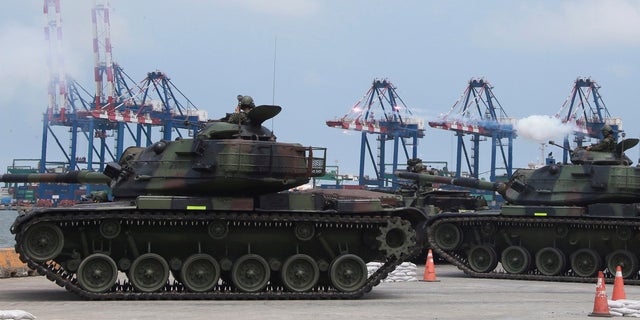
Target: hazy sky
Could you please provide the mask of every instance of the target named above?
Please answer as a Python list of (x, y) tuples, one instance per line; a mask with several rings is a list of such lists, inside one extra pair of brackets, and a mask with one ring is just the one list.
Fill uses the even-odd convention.
[[(231, 111), (237, 94), (252, 95), (257, 104), (271, 104), (272, 100), (285, 108), (272, 124), (279, 141), (327, 147), (329, 164), (339, 164), (341, 172), (358, 173), (360, 134), (326, 127), (325, 120), (346, 114), (354, 103), (363, 96), (374, 78), (387, 78), (396, 85), (399, 95), (418, 117), (428, 120), (448, 111), (465, 88), (469, 79), (483, 77), (494, 86), (493, 91), (509, 116), (519, 118), (535, 115), (553, 115), (559, 110), (577, 77), (589, 76), (601, 85), (600, 91), (611, 115), (622, 118), (627, 137), (638, 137), (638, 77), (640, 69), (640, 1), (623, 0), (537, 1), (457, 1), (227, 0), (139, 1), (111, 0), (111, 28), (114, 59), (138, 82), (150, 71), (160, 70), (168, 74), (174, 83), (200, 109), (207, 110), (210, 118), (218, 118)], [(7, 0), (0, 12), (0, 92), (1, 172), (16, 158), (40, 158), (43, 114), (47, 106), (43, 0)], [(90, 9), (93, 1), (61, 0), (66, 70), (90, 91), (94, 88)], [(455, 168), (455, 133), (427, 127), (425, 137), (419, 141), (419, 157), (429, 161), (447, 161)], [(515, 140), (514, 163), (517, 168), (540, 160), (539, 144), (520, 137)], [(482, 144), (480, 172), (488, 171), (490, 163), (489, 141)], [(273, 92), (275, 39), (277, 39), (275, 98)], [(69, 133), (62, 129), (58, 135), (63, 144), (68, 145)], [(636, 162), (640, 147), (627, 153)], [(50, 155), (49, 160), (62, 160)]]

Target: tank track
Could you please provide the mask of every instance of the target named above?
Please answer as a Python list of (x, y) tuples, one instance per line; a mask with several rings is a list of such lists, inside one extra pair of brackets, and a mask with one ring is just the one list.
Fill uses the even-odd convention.
[[(292, 299), (354, 299), (359, 298), (376, 286), (404, 260), (419, 253), (423, 247), (416, 245), (410, 249), (412, 253), (399, 259), (390, 256), (378, 270), (369, 276), (362, 287), (352, 292), (342, 292), (328, 286), (317, 286), (306, 292), (286, 292), (281, 286), (275, 287), (270, 284), (261, 292), (248, 293), (234, 291), (230, 284), (217, 285), (212, 291), (203, 293), (188, 292), (177, 280), (169, 280), (165, 286), (157, 292), (146, 293), (135, 291), (128, 280), (118, 281), (110, 291), (103, 293), (95, 293), (83, 289), (78, 283), (75, 273), (67, 272), (58, 264), (52, 261), (38, 262), (26, 259), (19, 245), (15, 245), (16, 250), (20, 257), (28, 266), (58, 285), (84, 298), (94, 300), (241, 300)], [(129, 210), (114, 210), (92, 211), (68, 209), (64, 211), (55, 211), (54, 215), (49, 212), (34, 212), (18, 217), (11, 230), (24, 230), (34, 223), (45, 222), (78, 225), (94, 224), (102, 218), (121, 219), (126, 223), (148, 225), (159, 224), (165, 226), (190, 224), (201, 220), (224, 219), (237, 223), (259, 226), (268, 226), (279, 223), (308, 222), (318, 225), (336, 225), (347, 227), (379, 226), (387, 223), (389, 217), (382, 214), (370, 215), (359, 214), (353, 215), (338, 214), (334, 212), (298, 213), (285, 212), (279, 213), (260, 212), (244, 213), (213, 213), (193, 215), (193, 212), (181, 211), (171, 211), (170, 213), (159, 211), (150, 212), (133, 209)], [(19, 232), (15, 235), (16, 243), (20, 243), (23, 234)]]
[[(427, 223), (427, 238), (429, 245), (439, 256), (458, 268), (468, 275), (475, 278), (522, 280), (593, 283), (597, 281), (597, 277), (579, 277), (569, 270), (558, 276), (548, 276), (542, 274), (534, 268), (524, 274), (511, 274), (497, 268), (490, 272), (482, 273), (474, 271), (468, 264), (467, 257), (454, 250), (448, 251), (438, 247), (435, 241), (434, 231), (437, 226), (443, 223), (450, 223), (461, 224), (468, 227), (477, 227), (486, 222), (494, 223), (502, 227), (517, 226), (537, 227), (542, 226), (550, 228), (562, 224), (575, 228), (603, 230), (617, 226), (640, 228), (640, 221), (627, 219), (616, 218), (578, 217), (512, 217), (493, 214), (482, 215), (477, 213), (461, 214), (444, 213), (433, 217)], [(640, 278), (637, 276), (633, 278), (624, 280), (625, 284), (640, 285)], [(605, 271), (605, 282), (613, 283), (615, 275)]]

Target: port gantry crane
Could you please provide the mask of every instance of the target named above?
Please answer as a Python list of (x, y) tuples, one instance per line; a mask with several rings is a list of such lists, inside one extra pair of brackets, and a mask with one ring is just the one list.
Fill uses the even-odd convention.
[[(167, 75), (159, 71), (149, 72), (142, 81), (135, 83), (113, 59), (110, 34), (109, 9), (106, 5), (96, 3), (91, 11), (93, 32), (94, 76), (96, 91), (93, 95), (65, 72), (62, 48), (62, 24), (60, 0), (44, 0), (45, 30), (45, 40), (49, 46), (47, 64), (49, 74), (48, 105), (43, 120), (43, 132), (41, 154), (38, 171), (42, 173), (53, 170), (50, 166), (64, 167), (64, 170), (97, 170), (102, 171), (108, 162), (118, 160), (124, 151), (125, 145), (148, 146), (157, 139), (152, 136), (160, 130), (163, 140), (172, 140), (173, 133), (181, 137), (208, 120), (206, 112), (198, 110), (171, 81)], [(62, 199), (77, 199), (77, 186), (59, 186), (40, 184), (39, 189), (40, 197), (56, 194)], [(63, 157), (63, 161), (49, 161), (49, 137), (53, 138)], [(56, 127), (65, 127), (64, 132), (70, 132), (70, 143), (66, 148), (58, 137)], [(87, 145), (86, 154), (78, 147)]]
[[(388, 79), (374, 79), (372, 85), (362, 98), (341, 118), (325, 121), (329, 127), (347, 130), (361, 131), (361, 141), (359, 179), (359, 185), (395, 189), (397, 185), (397, 179), (392, 173), (398, 169), (400, 155), (404, 154), (405, 161), (401, 164), (406, 164), (406, 160), (417, 158), (417, 150), (418, 138), (424, 137), (424, 126), (422, 120), (411, 117), (412, 113), (399, 96), (394, 85)], [(365, 161), (368, 155), (376, 175), (374, 179), (367, 178), (365, 174)], [(391, 171), (387, 170), (387, 162), (386, 158), (387, 150), (386, 145), (387, 141), (393, 141)], [(376, 158), (373, 151), (370, 136), (376, 136), (378, 152)], [(402, 149), (400, 154), (400, 145)]]
[[(571, 92), (562, 105), (555, 117), (560, 118), (563, 123), (571, 124), (575, 127), (574, 134), (574, 141), (579, 147), (583, 145), (587, 138), (602, 139), (601, 129), (606, 124), (610, 125), (613, 130), (616, 137), (622, 130), (622, 120), (611, 116), (599, 92), (600, 87), (595, 80), (587, 77), (578, 77), (574, 82)], [(569, 159), (569, 153), (570, 147), (569, 134), (564, 139), (563, 163), (567, 163)]]
[[(512, 175), (512, 163), (513, 141), (517, 136), (514, 128), (515, 119), (509, 118), (493, 93), (491, 84), (487, 80), (471, 78), (463, 93), (446, 114), (442, 115), (439, 119), (429, 122), (429, 126), (435, 128), (454, 131), (457, 137), (457, 150), (456, 177), (460, 177), (462, 171), (463, 155), (471, 177), (478, 178), (479, 172), (480, 142), (483, 137), (490, 137), (492, 142), (491, 149), (490, 181), (496, 181), (497, 149), (499, 148), (501, 157), (508, 177)], [(464, 135), (471, 135), (472, 153), (470, 157), (465, 144)], [(507, 150), (505, 154), (505, 146), (501, 139), (507, 139)]]

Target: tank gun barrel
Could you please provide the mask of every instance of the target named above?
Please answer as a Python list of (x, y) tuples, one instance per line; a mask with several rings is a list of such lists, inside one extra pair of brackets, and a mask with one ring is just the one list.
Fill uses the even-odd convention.
[(489, 190), (501, 192), (504, 191), (505, 187), (504, 183), (495, 183), (473, 178), (454, 178), (421, 173), (404, 172), (400, 171), (395, 173), (397, 177), (421, 182), (434, 183), (453, 185), (469, 188), (485, 190)]
[(80, 184), (108, 184), (111, 180), (109, 177), (99, 172), (87, 171), (73, 171), (65, 173), (49, 173), (27, 174), (4, 174), (0, 176), (0, 182), (11, 183), (57, 183)]
[(549, 139), (548, 144), (559, 147), (560, 148), (569, 152), (573, 152), (574, 151), (569, 148), (565, 147), (562, 145), (558, 144), (551, 140), (550, 141)]

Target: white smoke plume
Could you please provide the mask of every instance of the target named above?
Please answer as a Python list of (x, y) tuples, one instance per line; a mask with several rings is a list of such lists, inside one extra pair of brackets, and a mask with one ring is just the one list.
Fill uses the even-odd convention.
[(566, 123), (562, 123), (560, 119), (558, 118), (545, 115), (533, 115), (528, 117), (518, 120), (515, 126), (518, 136), (541, 143), (546, 143), (548, 140), (553, 139), (561, 138), (573, 132), (575, 129), (574, 125)]

